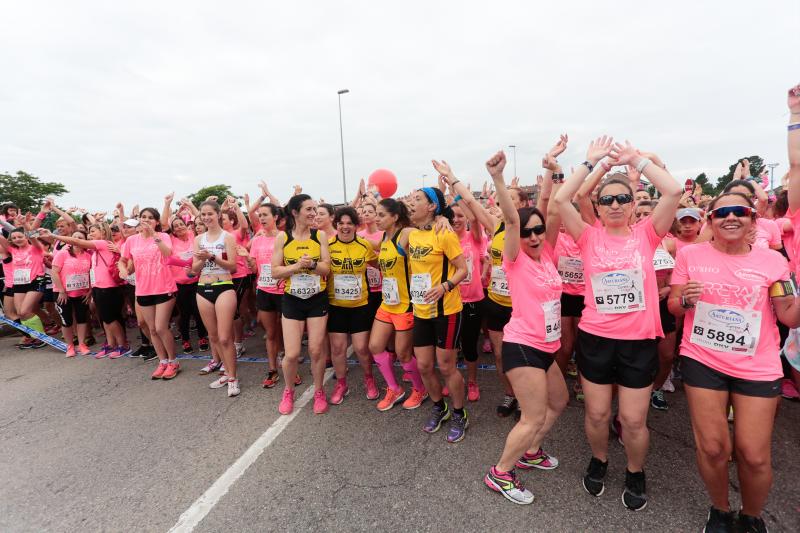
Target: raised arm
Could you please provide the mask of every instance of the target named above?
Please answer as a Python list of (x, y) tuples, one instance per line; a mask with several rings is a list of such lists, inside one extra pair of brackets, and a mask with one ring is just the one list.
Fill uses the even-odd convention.
[(171, 214), (171, 205), (174, 198), (174, 192), (167, 194), (164, 198), (164, 205), (162, 210), (160, 219), (160, 223), (163, 228), (169, 227), (169, 225)]
[(800, 85), (797, 85), (789, 90), (788, 99), (788, 105), (790, 112), (787, 141), (788, 147), (789, 170), (788, 173), (788, 196), (789, 208), (792, 212), (796, 212), (800, 207)]
[(265, 181), (261, 180), (259, 183), (259, 187), (261, 190), (264, 198), (269, 199), (270, 202), (277, 206), (282, 205), (279, 199), (270, 192)]
[(495, 186), (498, 203), (502, 212), (506, 227), (504, 243), (504, 256), (511, 261), (515, 261), (519, 252), (520, 242), (520, 218), (504, 180), (503, 173), (506, 162), (506, 155), (500, 150), (486, 162), (486, 167), (490, 175)]
[(90, 240), (80, 239), (74, 238), (70, 236), (63, 236), (54, 234), (46, 229), (39, 229), (39, 236), (44, 240), (51, 239), (60, 241), (70, 245), (85, 249), (96, 249), (94, 242)]
[(456, 197), (460, 197), (459, 201), (459, 205), (468, 207), (480, 224), (490, 233), (497, 227), (499, 220), (488, 212), (473, 196), (467, 187), (457, 179), (449, 165), (444, 161), (434, 161), (432, 163), (436, 171), (443, 176), (450, 187), (456, 194)]
[(540, 194), (540, 199), (537, 203), (537, 207), (546, 218), (546, 229), (545, 240), (553, 247), (555, 247), (560, 229), (561, 218), (558, 209), (549, 201), (552, 196), (554, 196), (564, 183), (564, 180), (561, 167), (554, 158), (551, 151), (543, 157), (542, 165), (546, 170), (542, 183)]

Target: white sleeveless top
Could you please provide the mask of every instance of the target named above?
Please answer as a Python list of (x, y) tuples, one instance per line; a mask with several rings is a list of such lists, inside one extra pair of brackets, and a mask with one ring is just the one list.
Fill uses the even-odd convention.
[[(208, 252), (217, 257), (225, 258), (226, 251), (225, 240), (228, 233), (223, 230), (214, 242), (209, 242), (207, 237), (208, 233), (203, 233), (200, 237), (199, 248)], [(211, 276), (228, 275), (232, 274), (229, 270), (222, 267), (211, 259), (207, 259), (201, 270), (201, 276), (209, 275)]]

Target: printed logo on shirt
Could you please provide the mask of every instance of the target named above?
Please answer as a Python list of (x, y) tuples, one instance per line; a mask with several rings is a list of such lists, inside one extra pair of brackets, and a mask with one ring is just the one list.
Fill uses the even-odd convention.
[(331, 257), (331, 263), (338, 268), (345, 272), (354, 272), (354, 268), (358, 268), (362, 267), (365, 263), (365, 258), (357, 258), (353, 259), (348, 257), (346, 258), (339, 258), (332, 254)]
[(762, 282), (767, 280), (767, 277), (762, 273), (755, 270), (744, 268), (746, 269), (738, 269), (733, 274), (741, 279), (749, 281)]
[(433, 246), (409, 246), (409, 250), (411, 257), (415, 260), (419, 260), (429, 255), (433, 250)]
[(695, 265), (691, 265), (687, 268), (689, 272), (704, 273), (711, 273), (716, 274), (720, 272), (719, 267), (707, 266)]
[(385, 272), (391, 270), (395, 265), (397, 261), (397, 257), (396, 256), (387, 260), (383, 259), (379, 259), (378, 263), (381, 270)]
[(715, 309), (709, 312), (709, 317), (715, 321), (727, 325), (738, 325), (745, 322), (745, 317), (739, 313), (731, 310), (723, 309)]

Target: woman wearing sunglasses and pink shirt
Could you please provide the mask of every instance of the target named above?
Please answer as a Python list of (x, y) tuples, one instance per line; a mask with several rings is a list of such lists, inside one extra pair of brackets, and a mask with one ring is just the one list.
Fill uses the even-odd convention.
[[(604, 493), (604, 480), (608, 464), (608, 437), (613, 387), (618, 386), (620, 420), (622, 424), (627, 462), (625, 485), (622, 496), (623, 504), (630, 510), (642, 510), (647, 504), (644, 464), (649, 444), (649, 435), (646, 424), (652, 386), (659, 364), (657, 349), (658, 338), (663, 336), (659, 314), (659, 297), (653, 261), (654, 252), (671, 227), (682, 192), (679, 183), (663, 168), (659, 167), (628, 143), (621, 145), (604, 136), (590, 144), (585, 163), (580, 164), (554, 198), (565, 226), (581, 250), (586, 283), (585, 304), (578, 335), (579, 351), (578, 360), (585, 396), (585, 428), (592, 455), (582, 486), (589, 494), (598, 497)], [(650, 218), (632, 227), (633, 193), (629, 180), (612, 177), (599, 184), (597, 212), (603, 227), (588, 226), (571, 204), (571, 199), (592, 169), (607, 155), (612, 165), (631, 165), (644, 175), (662, 195)]]

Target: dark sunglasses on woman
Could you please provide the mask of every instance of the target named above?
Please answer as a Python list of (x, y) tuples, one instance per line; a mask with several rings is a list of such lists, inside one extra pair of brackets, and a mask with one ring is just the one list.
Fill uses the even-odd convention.
[(524, 227), (520, 229), (520, 237), (525, 238), (529, 238), (533, 234), (540, 235), (545, 233), (546, 229), (545, 225), (540, 224), (533, 227)]
[(753, 207), (736, 205), (734, 206), (727, 206), (716, 208), (708, 213), (708, 218), (726, 218), (732, 213), (737, 217), (751, 217), (753, 213)]
[(626, 193), (625, 194), (609, 195), (603, 195), (598, 198), (598, 204), (604, 206), (611, 206), (615, 200), (620, 205), (624, 205), (632, 202), (634, 197), (630, 194)]

